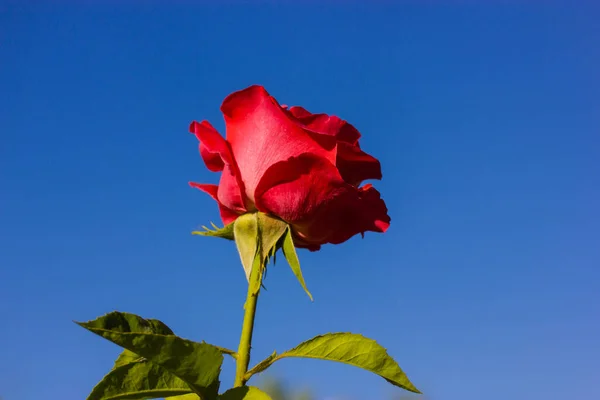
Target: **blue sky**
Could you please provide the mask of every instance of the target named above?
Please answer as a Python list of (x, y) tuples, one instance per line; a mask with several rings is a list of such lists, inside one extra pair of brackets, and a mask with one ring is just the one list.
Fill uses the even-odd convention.
[[(600, 9), (591, 5), (423, 5), (310, 5), (134, 6), (66, 5), (53, 7), (2, 3), (0, 11), (0, 242), (0, 352), (0, 396), (5, 400), (82, 399), (109, 368), (119, 348), (72, 324), (117, 309), (163, 320), (183, 337), (237, 347), (246, 282), (233, 244), (219, 239), (192, 237), (190, 231), (219, 217), (212, 199), (187, 186), (187, 181), (217, 182), (218, 176), (206, 170), (198, 154), (196, 139), (186, 131), (191, 120), (207, 119), (223, 132), (220, 103), (228, 93), (256, 83), (263, 85), (282, 103), (338, 115), (352, 122), (363, 134), (362, 147), (382, 161), (384, 179), (374, 183), (387, 203), (393, 223), (386, 234), (368, 234), (315, 253), (300, 251), (301, 263), (315, 302), (311, 304), (284, 262), (271, 269), (259, 304), (253, 361), (326, 331), (350, 331), (364, 334), (383, 343), (429, 400), (478, 400), (598, 398), (600, 369), (600, 210)], [(353, 367), (311, 360), (283, 360), (271, 370), (295, 387), (311, 386), (320, 398), (377, 399), (398, 392), (383, 380)], [(226, 361), (223, 386), (232, 383), (233, 363)]]

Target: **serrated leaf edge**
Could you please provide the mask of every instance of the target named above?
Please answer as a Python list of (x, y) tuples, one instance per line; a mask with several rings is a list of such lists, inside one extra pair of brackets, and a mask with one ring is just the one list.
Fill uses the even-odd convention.
[(264, 371), (277, 361), (284, 358), (299, 358), (316, 359), (335, 362), (344, 364), (359, 368), (371, 373), (373, 373), (381, 377), (393, 385), (398, 386), (415, 393), (422, 394), (409, 380), (409, 382), (413, 387), (408, 387), (394, 382), (382, 375), (376, 373), (376, 372), (368, 370), (360, 366), (341, 360), (334, 360), (323, 357), (319, 357), (307, 355), (300, 355), (288, 354), (311, 341), (331, 335), (347, 335), (358, 336), (363, 339), (373, 342), (384, 350), (385, 354), (397, 364), (393, 357), (390, 356), (386, 348), (379, 344), (378, 342), (363, 335), (350, 332), (333, 332), (331, 333), (318, 335), (299, 344), (291, 349), (279, 354), (273, 353), (268, 357), (257, 364), (250, 370), (246, 374), (247, 379), (256, 374)]

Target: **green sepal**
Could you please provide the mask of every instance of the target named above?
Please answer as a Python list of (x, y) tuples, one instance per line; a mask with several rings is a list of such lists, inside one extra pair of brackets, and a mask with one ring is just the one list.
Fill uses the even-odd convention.
[[(284, 234), (288, 226), (285, 222), (281, 220), (259, 212), (245, 214), (237, 218), (233, 223), (234, 238), (247, 279), (250, 280), (250, 274), (253, 268), (262, 268), (277, 249), (277, 245), (281, 238)], [(259, 288), (262, 280), (259, 280)]]
[(250, 213), (239, 216), (233, 223), (234, 238), (240, 257), (241, 262), (246, 276), (248, 280), (251, 272), (255, 263), (255, 259), (259, 249), (258, 223), (256, 213)]
[(280, 239), (288, 228), (288, 224), (281, 220), (259, 212), (257, 214), (257, 218), (260, 242), (261, 261), (265, 262), (269, 259), (270, 255), (274, 255), (277, 250), (277, 245)]
[(234, 240), (234, 222), (228, 224), (221, 228), (217, 227), (214, 223), (210, 222), (213, 229), (211, 229), (205, 226), (202, 226), (203, 231), (193, 231), (192, 234), (195, 235), (207, 236), (218, 237), (230, 240)]
[[(251, 269), (250, 274), (248, 278), (249, 283), (251, 292), (254, 296), (258, 294), (262, 286), (263, 276), (266, 270), (265, 264), (260, 261), (260, 252), (257, 252), (254, 258)], [(254, 279), (254, 274), (259, 274), (260, 276), (256, 279)]]
[(294, 274), (311, 301), (313, 301), (312, 295), (308, 289), (305, 282), (295, 248), (293, 241), (291, 228), (288, 226), (286, 230), (285, 235), (283, 241), (282, 248), (284, 255)]
[[(195, 231), (191, 234), (221, 237), (235, 241), (247, 280), (250, 281), (250, 274), (253, 268), (262, 268), (270, 261), (275, 262), (276, 252), (280, 247), (283, 251), (284, 255), (294, 274), (311, 301), (313, 301), (312, 295), (308, 289), (304, 279), (293, 241), (291, 227), (284, 221), (261, 212), (243, 214), (233, 222), (222, 228), (212, 224), (214, 230), (204, 227), (204, 231)], [(252, 289), (256, 292), (262, 285), (262, 275), (256, 288)]]

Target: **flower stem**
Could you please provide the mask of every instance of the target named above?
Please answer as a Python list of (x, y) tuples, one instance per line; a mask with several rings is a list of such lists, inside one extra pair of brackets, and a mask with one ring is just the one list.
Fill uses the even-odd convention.
[(237, 355), (236, 374), (234, 383), (234, 387), (244, 386), (247, 381), (245, 377), (248, 370), (250, 359), (251, 344), (253, 332), (257, 302), (260, 290), (260, 283), (262, 276), (262, 271), (263, 265), (260, 265), (259, 268), (253, 267), (249, 278), (247, 297), (245, 305), (245, 311), (240, 340)]

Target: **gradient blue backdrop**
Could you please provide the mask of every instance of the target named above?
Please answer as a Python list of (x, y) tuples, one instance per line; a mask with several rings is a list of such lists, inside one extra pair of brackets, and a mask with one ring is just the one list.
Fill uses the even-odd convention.
[[(81, 400), (111, 366), (119, 348), (72, 324), (116, 309), (162, 319), (184, 337), (237, 347), (246, 282), (231, 242), (190, 236), (190, 230), (219, 217), (212, 199), (187, 185), (187, 181), (216, 182), (218, 177), (206, 170), (198, 154), (196, 139), (186, 131), (191, 119), (208, 119), (223, 132), (220, 104), (225, 95), (254, 83), (263, 84), (280, 102), (338, 115), (354, 123), (363, 134), (362, 147), (382, 160), (384, 179), (375, 183), (387, 203), (393, 223), (387, 234), (368, 234), (316, 253), (300, 252), (306, 279), (316, 301), (311, 304), (283, 262), (270, 270), (259, 306), (253, 354), (257, 361), (276, 349), (283, 350), (316, 334), (331, 331), (358, 331), (383, 343), (429, 400), (600, 399), (600, 225), (600, 11), (592, 5), (336, 6), (231, 5), (215, 6), (40, 6), (4, 2), (0, 14), (0, 194), (0, 396), (5, 400)], [(271, 370), (295, 386), (311, 386), (321, 399), (381, 399), (398, 392), (378, 377), (348, 366), (310, 360), (283, 360)], [(232, 383), (233, 362), (226, 360), (223, 385)]]

